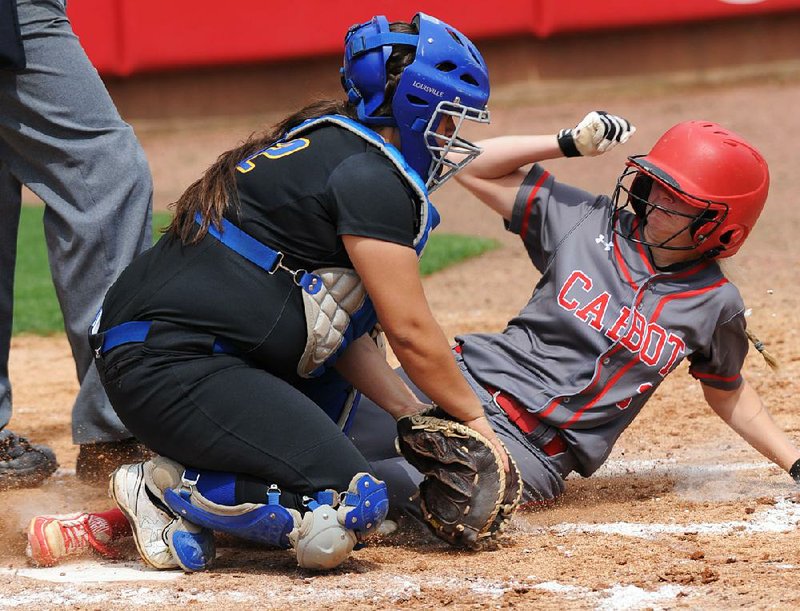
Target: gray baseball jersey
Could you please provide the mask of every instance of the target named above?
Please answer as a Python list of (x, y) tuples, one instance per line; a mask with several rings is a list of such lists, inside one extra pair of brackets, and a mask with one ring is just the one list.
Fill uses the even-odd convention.
[[(611, 203), (607, 196), (596, 196), (557, 181), (537, 164), (529, 173), (518, 192), (508, 229), (520, 235), (531, 259), (542, 275), (528, 303), (502, 333), (459, 335), (466, 367), (477, 380), (510, 394), (543, 422), (529, 437), (544, 439), (557, 428), (579, 462), (578, 472), (587, 477), (605, 461), (615, 442), (664, 379), (684, 358), (689, 358), (691, 375), (714, 388), (734, 390), (742, 383), (740, 371), (748, 348), (742, 298), (714, 261), (705, 260), (667, 271), (656, 269), (646, 247), (610, 232)], [(619, 220), (623, 231), (637, 231), (638, 218), (625, 210)]]

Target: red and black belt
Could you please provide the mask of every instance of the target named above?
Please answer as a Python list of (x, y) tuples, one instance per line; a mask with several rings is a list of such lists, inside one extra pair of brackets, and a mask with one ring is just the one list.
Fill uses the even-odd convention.
[[(492, 396), (495, 402), (506, 414), (509, 418), (523, 433), (528, 434), (532, 432), (542, 423), (540, 419), (520, 404), (516, 398), (488, 385), (483, 385)], [(549, 456), (553, 456), (564, 452), (567, 448), (566, 443), (557, 431), (553, 438), (541, 447), (544, 453)]]

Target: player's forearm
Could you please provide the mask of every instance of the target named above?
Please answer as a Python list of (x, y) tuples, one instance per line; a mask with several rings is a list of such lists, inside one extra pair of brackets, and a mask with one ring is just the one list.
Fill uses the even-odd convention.
[(456, 419), (464, 421), (471, 420), (483, 414), (482, 406), (458, 369), (444, 334), (432, 318), (428, 321), (421, 317), (406, 327), (396, 327), (391, 330), (387, 329), (387, 338), (404, 370), (420, 389), (434, 402)]
[(782, 468), (787, 471), (800, 456), (800, 450), (774, 421), (755, 390), (745, 381), (738, 391), (728, 393), (706, 388), (705, 394), (710, 406), (726, 423), (756, 450)]
[(426, 395), (454, 417), (463, 420), (470, 420), (483, 414), (482, 406), (456, 367), (446, 337), (434, 318), (427, 301), (419, 274), (417, 257), (412, 248), (364, 237), (344, 235), (343, 239), (349, 255), (373, 303), (382, 327), (395, 354), (409, 377)]
[(395, 418), (421, 411), (427, 406), (419, 401), (403, 380), (391, 369), (384, 356), (371, 337), (366, 334), (351, 344), (335, 365), (336, 370), (357, 389)]
[(477, 396), (461, 374), (450, 350), (444, 333), (430, 314), (420, 310), (404, 323), (385, 329), (388, 340), (405, 371), (418, 387), (435, 403), (454, 418), (461, 421), (486, 438), (494, 445), (502, 459), (504, 470), (509, 471), (509, 461), (506, 451), (485, 415), (483, 408)]
[(515, 199), (528, 171), (523, 168), (537, 161), (562, 156), (555, 136), (507, 136), (486, 140), (479, 144), (485, 149), (478, 158), (456, 175), (456, 180), (480, 200), (508, 221), (512, 218)]
[(493, 138), (481, 141), (477, 143), (482, 149), (482, 153), (462, 170), (459, 175), (470, 176), (483, 179), (493, 179), (505, 176), (520, 168), (543, 160), (563, 157), (555, 135), (514, 135)]

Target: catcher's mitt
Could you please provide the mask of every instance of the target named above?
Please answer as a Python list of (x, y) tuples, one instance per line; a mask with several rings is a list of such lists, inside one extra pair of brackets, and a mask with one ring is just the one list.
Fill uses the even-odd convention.
[(490, 546), (498, 536), (518, 505), (523, 485), (516, 465), (509, 456), (510, 472), (506, 473), (500, 456), (490, 441), (466, 425), (446, 418), (446, 414), (435, 408), (422, 413), (400, 418), (397, 423), (398, 433), (397, 447), (404, 457), (425, 476), (420, 486), (420, 499), (423, 518), (429, 527), (437, 536), (454, 545), (476, 550)]

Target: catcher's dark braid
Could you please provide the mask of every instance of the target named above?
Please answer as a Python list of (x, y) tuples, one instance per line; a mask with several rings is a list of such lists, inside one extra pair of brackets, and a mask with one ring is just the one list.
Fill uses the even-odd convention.
[[(285, 132), (306, 120), (329, 114), (340, 114), (358, 121), (355, 107), (347, 101), (321, 100), (311, 103), (280, 121), (270, 130), (253, 134), (239, 146), (223, 153), (205, 172), (202, 177), (189, 186), (179, 198), (170, 207), (174, 208), (174, 217), (164, 232), (176, 234), (186, 244), (197, 243), (206, 233), (211, 223), (219, 227), (224, 211), (231, 205), (238, 207), (238, 198), (235, 186), (235, 165), (277, 141)], [(412, 62), (415, 56), (415, 48), (407, 46), (397, 46), (387, 62), (386, 102), (380, 109), (380, 115), (391, 115), (391, 101), (403, 70)], [(390, 25), (391, 31), (417, 34), (417, 28), (409, 23), (397, 22)], [(195, 225), (194, 217), (198, 211), (204, 221), (199, 228)]]

